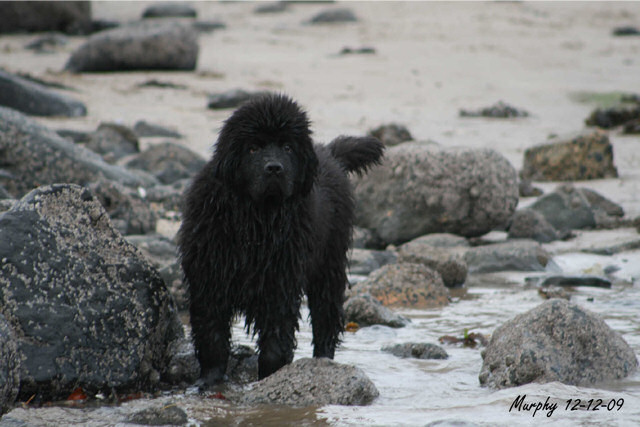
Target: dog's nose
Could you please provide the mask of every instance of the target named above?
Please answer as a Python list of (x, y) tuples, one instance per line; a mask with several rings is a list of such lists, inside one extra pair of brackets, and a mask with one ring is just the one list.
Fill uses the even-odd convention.
[(283, 166), (280, 162), (274, 161), (270, 161), (265, 165), (264, 170), (266, 174), (273, 175), (280, 175), (283, 171)]

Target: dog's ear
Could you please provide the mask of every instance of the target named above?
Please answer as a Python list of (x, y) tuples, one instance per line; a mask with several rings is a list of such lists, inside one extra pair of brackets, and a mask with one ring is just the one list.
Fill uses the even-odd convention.
[(300, 167), (298, 189), (298, 195), (303, 196), (308, 195), (312, 188), (316, 178), (319, 162), (312, 144), (309, 140), (309, 144), (305, 144), (305, 150), (299, 154)]

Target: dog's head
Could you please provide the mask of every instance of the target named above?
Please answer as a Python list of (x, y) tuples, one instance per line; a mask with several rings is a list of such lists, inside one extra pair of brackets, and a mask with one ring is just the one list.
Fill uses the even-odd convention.
[(311, 190), (316, 173), (318, 161), (313, 148), (309, 121), (305, 112), (293, 101), (284, 95), (266, 94), (253, 99), (236, 110), (225, 123), (220, 133), (214, 155), (216, 177), (235, 191), (248, 195), (257, 203), (279, 203), (292, 197), (307, 195)]

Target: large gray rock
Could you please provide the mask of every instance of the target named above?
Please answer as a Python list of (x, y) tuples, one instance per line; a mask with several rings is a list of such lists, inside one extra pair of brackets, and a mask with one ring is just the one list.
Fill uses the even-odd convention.
[(95, 152), (101, 155), (105, 161), (112, 164), (116, 163), (116, 161), (128, 155), (139, 153), (139, 140), (133, 130), (125, 126), (113, 123), (101, 123), (96, 131), (91, 134), (85, 146)]
[(299, 407), (333, 405), (368, 405), (380, 394), (375, 386), (362, 370), (353, 366), (343, 365), (326, 358), (303, 358), (285, 366), (270, 376), (257, 383), (241, 397), (241, 403), (249, 405), (267, 404)]
[(142, 70), (195, 70), (199, 50), (196, 31), (190, 26), (180, 24), (176, 22), (168, 22), (153, 20), (147, 20), (134, 24), (100, 32), (90, 37), (87, 42), (74, 51), (64, 68), (73, 72)]
[(502, 325), (494, 332), (483, 356), (483, 363), (479, 378), (481, 384), (498, 388), (505, 388), (535, 382), (541, 383), (555, 381), (573, 385), (586, 386), (600, 382), (624, 378), (637, 369), (638, 363), (635, 354), (619, 333), (614, 331), (598, 316), (576, 305), (560, 299), (552, 299), (525, 313), (519, 315)]
[(205, 165), (206, 160), (199, 155), (184, 147), (170, 142), (167, 142), (153, 145), (142, 152), (134, 156), (127, 160), (126, 166), (130, 168), (136, 168), (144, 170), (152, 174), (161, 182), (165, 184), (169, 184), (185, 178), (190, 178), (196, 174)]
[(429, 343), (410, 343), (383, 346), (382, 351), (390, 353), (397, 357), (404, 358), (431, 359), (447, 359), (449, 354), (441, 347), (437, 345)]
[(34, 188), (42, 185), (56, 183), (72, 183), (84, 185), (102, 178), (133, 187), (144, 186), (152, 186), (158, 183), (153, 177), (134, 174), (121, 167), (109, 165), (97, 154), (62, 137), (15, 110), (0, 107), (0, 150), (4, 173), (0, 175), (0, 183), (13, 197), (21, 197)]
[(484, 273), (504, 271), (544, 271), (546, 266), (551, 258), (551, 256), (539, 243), (531, 240), (524, 239), (470, 248), (465, 252), (464, 257), (470, 273)]
[(22, 357), (20, 398), (27, 399), (35, 394), (44, 400), (64, 399), (78, 386), (88, 393), (125, 393), (157, 389), (171, 375), (186, 378), (187, 374), (176, 375), (177, 358), (173, 352), (176, 342), (184, 340), (184, 332), (172, 299), (156, 270), (112, 228), (107, 213), (89, 190), (75, 185), (60, 184), (40, 188), (31, 192), (0, 217), (0, 311), (14, 328), (19, 352)]
[(72, 34), (83, 34), (90, 31), (92, 22), (91, 5), (89, 1), (1, 1), (0, 6), (0, 33), (11, 32), (29, 32), (60, 31)]
[(86, 106), (80, 102), (66, 96), (59, 94), (44, 86), (33, 81), (0, 70), (0, 105), (14, 109), (30, 115), (39, 116), (64, 116), (69, 117), (86, 116), (87, 112)]
[(17, 349), (17, 345), (13, 331), (3, 315), (0, 313), (0, 416), (10, 410), (14, 403), (18, 394), (20, 382), (20, 359)]
[(554, 192), (546, 194), (541, 197), (528, 208), (532, 210), (541, 213), (549, 224), (550, 224), (557, 230), (567, 230), (588, 228), (592, 228), (596, 226), (596, 217), (593, 209), (586, 196), (578, 189), (569, 184), (565, 184), (559, 186)]
[(532, 239), (541, 243), (547, 243), (561, 238), (562, 234), (557, 230), (548, 222), (543, 214), (535, 210), (526, 208), (519, 210), (513, 215), (508, 231), (509, 238), (520, 239)]
[(401, 262), (423, 264), (437, 271), (440, 275), (445, 286), (450, 287), (460, 286), (465, 282), (468, 270), (467, 264), (459, 253), (432, 246), (427, 236), (423, 236), (412, 240), (398, 247), (398, 261)]
[(495, 151), (487, 149), (478, 150), (464, 149), (435, 150), (424, 144), (409, 142), (387, 149), (383, 165), (374, 168), (363, 177), (354, 179), (357, 208), (357, 225), (372, 229), (387, 243), (399, 244), (425, 234), (446, 232), (469, 237), (482, 235), (506, 223), (515, 210), (518, 200), (518, 187), (516, 171), (506, 159)]

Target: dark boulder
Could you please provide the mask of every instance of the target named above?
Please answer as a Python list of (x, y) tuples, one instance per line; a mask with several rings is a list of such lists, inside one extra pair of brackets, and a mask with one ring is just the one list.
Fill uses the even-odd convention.
[(636, 104), (623, 104), (607, 108), (599, 108), (593, 111), (589, 117), (585, 121), (586, 126), (595, 126), (604, 129), (609, 129), (626, 124), (634, 120), (640, 119), (640, 106)]
[(380, 394), (375, 386), (362, 370), (353, 366), (343, 365), (327, 358), (303, 358), (285, 366), (270, 376), (258, 382), (249, 390), (243, 394), (240, 403), (247, 405), (267, 404), (272, 405), (283, 405), (297, 407), (335, 405), (368, 405)]
[(171, 184), (182, 179), (193, 177), (205, 164), (206, 160), (199, 155), (188, 149), (180, 145), (168, 142), (153, 145), (142, 152), (132, 157), (126, 161), (126, 167), (132, 168), (141, 169), (150, 173), (158, 179), (162, 184)]
[(606, 133), (597, 130), (593, 132), (566, 139), (558, 138), (549, 143), (543, 144), (525, 150), (523, 167), (520, 174), (522, 178), (537, 181), (570, 181), (619, 177), (614, 163), (612, 146)]
[(502, 156), (491, 149), (459, 149), (437, 150), (420, 143), (409, 142), (387, 149), (383, 164), (371, 169), (364, 177), (354, 177), (356, 205), (356, 222), (359, 226), (374, 230), (385, 243), (400, 244), (424, 234), (445, 232), (470, 237), (479, 236), (506, 224), (515, 210), (518, 200), (518, 184), (515, 168)]
[(542, 213), (532, 209), (521, 209), (515, 213), (508, 228), (508, 237), (514, 239), (531, 239), (541, 243), (547, 243), (557, 240), (563, 236), (555, 227), (548, 222)]
[(188, 378), (187, 372), (176, 375), (175, 343), (184, 341), (184, 332), (172, 299), (156, 270), (128, 243), (112, 227), (106, 212), (89, 190), (78, 186), (61, 184), (39, 188), (31, 192), (0, 217), (0, 311), (14, 327), (19, 352), (22, 357), (20, 399), (27, 399), (34, 395), (46, 400), (64, 399), (78, 386), (88, 393), (128, 393), (158, 389), (171, 375)]
[(463, 109), (458, 113), (462, 117), (474, 117), (497, 118), (509, 118), (528, 117), (529, 113), (526, 111), (512, 106), (502, 101), (500, 101), (489, 107), (482, 108), (478, 110), (467, 110)]
[(335, 8), (325, 10), (318, 13), (311, 18), (309, 22), (311, 24), (325, 24), (338, 23), (355, 22), (358, 20), (354, 12), (347, 8)]
[(71, 183), (83, 185), (102, 179), (113, 181), (132, 187), (147, 187), (157, 185), (157, 180), (151, 176), (133, 173), (121, 167), (107, 164), (99, 155), (60, 136), (31, 119), (13, 110), (0, 107), (0, 152), (2, 156), (3, 168), (11, 177), (0, 174), (0, 183), (13, 197), (21, 197), (29, 191), (38, 186), (55, 183)]
[(178, 17), (195, 18), (197, 17), (197, 13), (195, 9), (187, 3), (181, 2), (163, 2), (150, 5), (143, 11), (142, 16), (143, 19), (152, 18), (173, 18)]
[(455, 287), (464, 284), (467, 274), (468, 268), (466, 263), (461, 255), (455, 251), (450, 251), (430, 245), (425, 239), (426, 235), (412, 240), (398, 247), (398, 262), (423, 264), (428, 267), (437, 271), (440, 275), (445, 286), (450, 287)]
[(72, 54), (65, 66), (66, 70), (73, 72), (87, 72), (145, 70), (195, 70), (199, 49), (196, 31), (190, 26), (174, 22), (167, 22), (155, 20), (146, 20), (138, 23), (97, 33), (92, 36)]
[(557, 230), (570, 230), (588, 228), (592, 228), (596, 226), (596, 216), (592, 207), (584, 193), (570, 184), (562, 184), (554, 191), (544, 195), (535, 202), (528, 208), (543, 215), (546, 221), (550, 224)]
[(30, 32), (59, 31), (70, 34), (86, 34), (91, 30), (92, 22), (91, 5), (89, 1), (1, 1), (0, 6), (0, 33), (17, 32)]
[(635, 354), (619, 333), (615, 332), (598, 316), (576, 305), (561, 299), (552, 299), (506, 322), (494, 332), (483, 356), (483, 363), (479, 378), (481, 384), (497, 388), (513, 387), (533, 382), (543, 383), (557, 381), (570, 385), (587, 386), (601, 382), (624, 378), (636, 370), (638, 365)]
[(80, 102), (66, 96), (59, 94), (44, 86), (33, 81), (0, 70), (0, 105), (8, 107), (22, 112), (26, 114), (37, 116), (62, 116), (69, 117), (86, 116), (87, 112), (86, 106)]
[(360, 249), (351, 249), (349, 253), (349, 273), (357, 275), (368, 275), (384, 265), (394, 263), (397, 261), (397, 254), (391, 251), (383, 251)]
[(403, 344), (399, 344), (386, 346), (382, 347), (382, 351), (390, 353), (397, 357), (404, 358), (431, 359), (447, 359), (449, 354), (441, 347), (437, 345), (429, 343), (405, 343)]
[(101, 123), (96, 131), (90, 135), (89, 140), (85, 146), (95, 152), (101, 155), (106, 162), (114, 164), (120, 159), (128, 155), (139, 153), (139, 142), (135, 133), (129, 128), (125, 126), (113, 123)]
[(178, 132), (160, 125), (151, 123), (142, 120), (137, 122), (136, 122), (133, 129), (138, 137), (157, 137), (178, 138), (182, 138), (182, 135)]
[(344, 306), (345, 317), (347, 321), (357, 323), (359, 327), (374, 325), (383, 325), (395, 328), (404, 327), (410, 322), (410, 320), (394, 312), (380, 303), (379, 301), (368, 294), (363, 294), (354, 296), (348, 299)]

